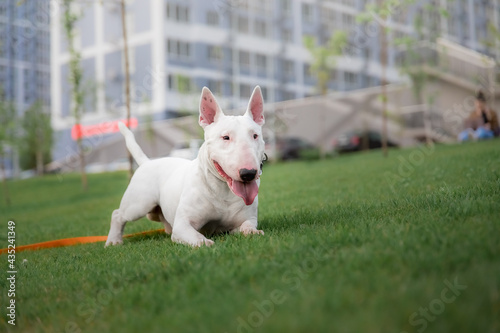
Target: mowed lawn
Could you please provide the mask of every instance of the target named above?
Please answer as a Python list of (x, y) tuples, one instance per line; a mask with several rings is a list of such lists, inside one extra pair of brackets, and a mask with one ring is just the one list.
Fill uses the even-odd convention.
[[(500, 140), (486, 142), (391, 151), (387, 160), (377, 151), (344, 156), (323, 161), (286, 163), (265, 166), (259, 198), (259, 222), (266, 236), (225, 235), (214, 237), (214, 247), (195, 249), (172, 243), (165, 234), (127, 239), (123, 246), (104, 248), (102, 243), (18, 253), (16, 259), (16, 328), (7, 324), (7, 255), (1, 255), (1, 308), (0, 331), (19, 332), (408, 332), (500, 332)], [(107, 235), (111, 211), (117, 207), (127, 184), (126, 172), (90, 175), (88, 193), (81, 193), (78, 175), (51, 176), (23, 181), (9, 182), (13, 203), (11, 208), (0, 202), (0, 247), (7, 247), (7, 220), (16, 221), (16, 245), (20, 245), (68, 237)], [(144, 219), (127, 225), (125, 233), (161, 228), (159, 224)]]

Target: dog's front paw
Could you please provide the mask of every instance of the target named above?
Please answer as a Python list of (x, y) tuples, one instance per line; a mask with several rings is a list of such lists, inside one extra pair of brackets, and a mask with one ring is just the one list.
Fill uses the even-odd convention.
[(116, 240), (108, 238), (105, 244), (105, 247), (107, 247), (111, 245), (119, 245), (123, 244), (123, 240), (121, 239), (114, 239)]
[(171, 238), (173, 242), (181, 244), (188, 245), (194, 247), (198, 247), (205, 246), (209, 247), (213, 245), (215, 242), (209, 239), (200, 234), (193, 237), (188, 238), (186, 237), (179, 237), (179, 235), (173, 234)]
[(245, 227), (247, 228), (241, 228), (240, 231), (243, 235), (247, 236), (248, 235), (254, 235), (252, 234), (260, 235), (264, 235), (264, 232), (262, 230), (258, 230), (255, 228)]
[(204, 245), (208, 247), (212, 246), (214, 243), (214, 241), (205, 238), (205, 239), (200, 240), (193, 246), (198, 247), (200, 247)]

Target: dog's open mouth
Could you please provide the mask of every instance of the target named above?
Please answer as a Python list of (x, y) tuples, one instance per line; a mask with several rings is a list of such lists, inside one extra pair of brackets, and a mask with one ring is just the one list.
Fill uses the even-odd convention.
[(224, 178), (232, 192), (243, 199), (246, 205), (250, 205), (254, 202), (255, 198), (258, 194), (259, 189), (256, 180), (248, 182), (243, 182), (232, 179), (222, 168), (216, 161), (213, 161), (215, 167), (220, 175)]

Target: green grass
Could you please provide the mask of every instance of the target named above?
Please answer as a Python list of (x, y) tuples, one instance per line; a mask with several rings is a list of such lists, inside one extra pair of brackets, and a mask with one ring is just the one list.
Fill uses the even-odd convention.
[[(5, 276), (7, 256), (1, 255), (1, 328), (15, 332), (365, 332), (500, 332), (500, 141), (437, 147), (425, 154), (418, 149), (392, 150), (387, 160), (379, 152), (361, 153), (324, 161), (287, 163), (265, 166), (261, 187), (259, 219), (266, 236), (248, 238), (238, 235), (217, 236), (213, 247), (196, 249), (174, 244), (164, 234), (125, 240), (125, 245), (104, 249), (102, 243), (18, 253), (16, 261), (18, 271), (16, 284), (17, 324), (15, 329), (6, 323), (7, 282)], [(127, 183), (125, 172), (89, 176), (89, 193), (81, 193), (78, 175), (53, 176), (10, 183), (13, 207), (0, 206), (0, 247), (6, 247), (7, 220), (15, 219), (17, 245), (68, 237), (107, 234), (111, 211), (116, 208)], [(127, 225), (126, 233), (160, 228), (159, 224), (144, 219)], [(456, 279), (465, 288), (453, 294), (445, 288)]]

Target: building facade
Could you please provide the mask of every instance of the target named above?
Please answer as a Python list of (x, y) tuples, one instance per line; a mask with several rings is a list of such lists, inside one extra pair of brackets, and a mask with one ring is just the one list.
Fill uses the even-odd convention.
[(37, 100), (41, 101), (46, 108), (50, 108), (50, 17), (49, 0), (37, 1), (28, 1), (21, 3), (15, 0), (5, 0), (0, 3), (0, 73), (1, 99), (13, 102), (20, 115)]
[[(31, 1), (3, 0), (0, 3), (0, 101), (13, 103), (17, 113), (20, 118), (26, 110), (37, 101), (41, 102), (44, 108), (49, 112), (51, 99), (50, 88), (50, 0)], [(7, 177), (18, 171), (16, 153), (12, 148), (6, 162)]]
[[(141, 119), (166, 119), (171, 112), (196, 112), (200, 89), (206, 85), (214, 92), (225, 109), (237, 108), (246, 104), (255, 85), (261, 86), (266, 102), (275, 102), (305, 97), (316, 94), (315, 79), (310, 73), (311, 55), (303, 45), (303, 36), (314, 36), (319, 44), (327, 41), (334, 31), (341, 30), (347, 33), (349, 42), (336, 64), (329, 83), (330, 90), (343, 91), (380, 85), (382, 73), (380, 62), (380, 19), (374, 12), (371, 22), (360, 23), (358, 17), (365, 9), (366, 4), (377, 2), (362, 0), (214, 0), (207, 1), (181, 0), (128, 0), (126, 20), (129, 44), (132, 102), (132, 115)], [(123, 118), (125, 113), (123, 40), (119, 2), (84, 1), (74, 9), (81, 13), (77, 31), (77, 46), (82, 52), (82, 65), (86, 90), (84, 124), (92, 124), (108, 120)], [(390, 7), (388, 42), (388, 68), (385, 75), (390, 83), (403, 79), (395, 62), (397, 51), (394, 40), (415, 35), (419, 18), (423, 36), (439, 35), (473, 49), (499, 58), (498, 44), (486, 47), (485, 40), (493, 40), (489, 25), (499, 27), (500, 6), (497, 0), (420, 0), (410, 4), (403, 0)], [(66, 42), (61, 27), (61, 10), (53, 10), (51, 29), (51, 84), (52, 120), (55, 129), (66, 133), (61, 136), (68, 140), (68, 132), (74, 121), (71, 115), (71, 92), (68, 82), (68, 55)]]

